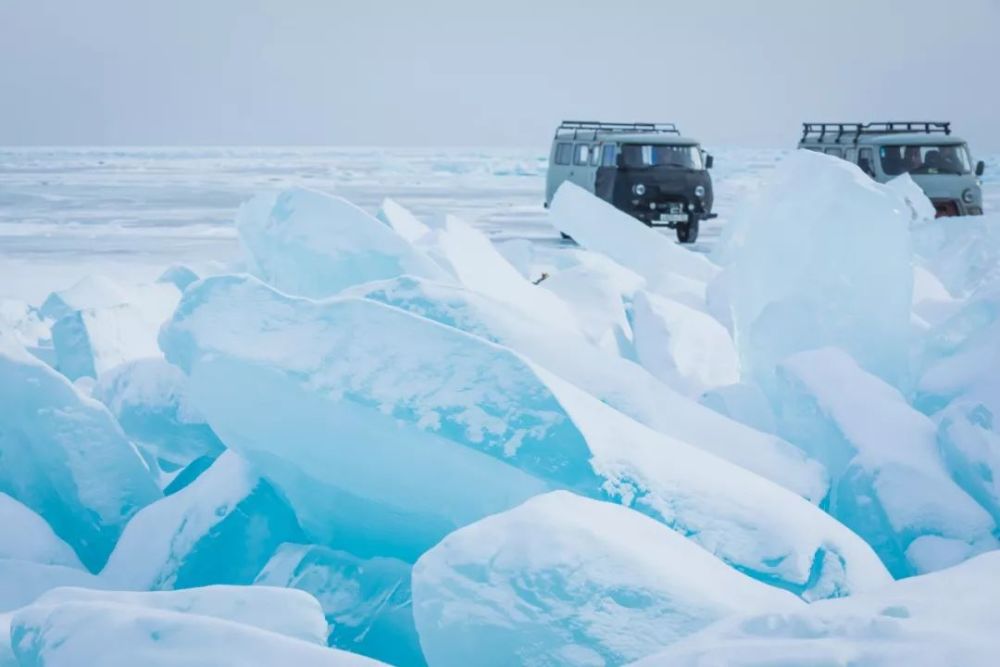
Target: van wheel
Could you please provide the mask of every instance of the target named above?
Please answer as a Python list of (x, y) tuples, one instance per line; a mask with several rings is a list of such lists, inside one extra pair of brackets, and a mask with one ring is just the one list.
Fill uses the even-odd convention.
[(697, 240), (699, 233), (699, 220), (693, 217), (686, 223), (678, 224), (676, 228), (677, 241), (683, 244), (693, 243)]

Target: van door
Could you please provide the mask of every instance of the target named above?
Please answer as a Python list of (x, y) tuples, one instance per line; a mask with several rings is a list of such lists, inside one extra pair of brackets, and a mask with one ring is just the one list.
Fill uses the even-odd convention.
[(858, 165), (860, 169), (874, 179), (876, 177), (874, 152), (871, 147), (861, 147), (858, 152)]
[(609, 203), (613, 203), (614, 186), (617, 169), (616, 161), (617, 147), (616, 143), (604, 143), (595, 148), (594, 155), (599, 155), (595, 176), (594, 194)]
[(596, 166), (592, 166), (591, 162), (592, 155), (597, 149), (597, 145), (583, 142), (577, 142), (573, 144), (572, 165), (569, 172), (569, 180), (592, 193), (594, 192)]

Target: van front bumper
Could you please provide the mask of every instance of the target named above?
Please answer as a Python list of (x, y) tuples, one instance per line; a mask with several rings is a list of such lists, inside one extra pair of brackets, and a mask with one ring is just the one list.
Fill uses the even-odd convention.
[(959, 200), (949, 199), (933, 199), (931, 200), (935, 210), (935, 217), (939, 218), (944, 217), (953, 217), (983, 215), (982, 207), (978, 205), (965, 204)]

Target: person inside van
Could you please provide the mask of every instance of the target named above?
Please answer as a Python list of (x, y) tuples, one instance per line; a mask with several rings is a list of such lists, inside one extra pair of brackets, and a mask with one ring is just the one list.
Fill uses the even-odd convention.
[(966, 173), (967, 169), (963, 163), (963, 161), (959, 154), (959, 147), (952, 145), (946, 145), (939, 148), (940, 160), (940, 169), (943, 173), (958, 174)]
[(941, 170), (941, 154), (939, 150), (931, 149), (926, 152), (924, 158), (924, 162), (922, 166), (922, 171), (929, 173), (939, 173)]
[(903, 163), (900, 146), (883, 146), (879, 149), (883, 172), (890, 176), (897, 175), (903, 172)]

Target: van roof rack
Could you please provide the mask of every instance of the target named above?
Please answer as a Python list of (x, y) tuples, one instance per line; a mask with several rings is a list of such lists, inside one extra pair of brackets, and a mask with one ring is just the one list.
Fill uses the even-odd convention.
[(595, 139), (598, 133), (662, 133), (681, 135), (674, 123), (612, 122), (565, 120), (557, 127), (555, 137), (566, 137), (571, 131), (573, 139), (581, 138), (580, 133), (588, 134)]
[(853, 123), (803, 123), (803, 129), (802, 142), (811, 137), (823, 142), (827, 136), (833, 137), (833, 142), (840, 143), (841, 139), (846, 136), (856, 144), (862, 135), (880, 135), (910, 133), (942, 133), (946, 135), (951, 135), (950, 122), (934, 121), (891, 121), (887, 122)]

